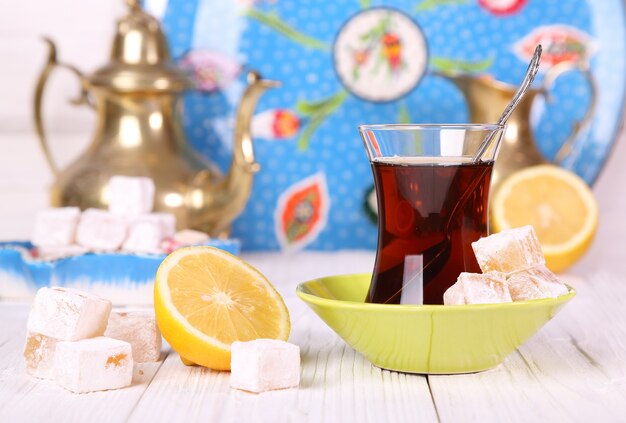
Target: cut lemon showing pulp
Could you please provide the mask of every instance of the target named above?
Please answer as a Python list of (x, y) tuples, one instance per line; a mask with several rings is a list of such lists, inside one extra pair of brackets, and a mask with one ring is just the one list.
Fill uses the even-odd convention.
[(572, 265), (583, 255), (590, 245), (598, 226), (598, 206), (593, 194), (585, 182), (572, 172), (553, 165), (540, 165), (523, 169), (504, 180), (495, 194), (491, 204), (491, 213), (493, 228), (496, 232), (529, 224), (534, 227), (545, 255), (547, 265), (553, 272), (560, 272)]
[(188, 362), (219, 370), (230, 370), (230, 345), (235, 341), (245, 341), (259, 338), (288, 339), (290, 328), (289, 313), (280, 295), (266, 278), (257, 270), (233, 255), (212, 247), (197, 246), (178, 249), (165, 258), (157, 271), (154, 294), (156, 318), (163, 336), (175, 351)]

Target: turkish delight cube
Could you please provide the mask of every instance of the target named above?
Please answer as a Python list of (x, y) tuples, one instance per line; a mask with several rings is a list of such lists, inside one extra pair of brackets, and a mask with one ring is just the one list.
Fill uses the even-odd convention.
[(131, 224), (128, 232), (128, 236), (122, 246), (122, 250), (131, 252), (142, 253), (159, 253), (162, 251), (160, 247), (163, 238), (161, 226), (158, 221), (152, 221), (149, 219), (143, 219), (135, 221)]
[(507, 284), (506, 278), (503, 273), (495, 272), (487, 274), (478, 274), (462, 272), (459, 276), (456, 283), (444, 293), (444, 305), (463, 304), (475, 304), (504, 303), (512, 301)]
[(511, 275), (506, 279), (509, 287), (509, 291), (513, 301), (523, 301), (544, 298), (544, 295), (540, 288), (533, 282), (533, 280), (526, 275), (521, 274), (525, 272), (519, 272)]
[(105, 337), (97, 337), (73, 342), (58, 342), (55, 357), (55, 382), (66, 389), (76, 393), (81, 393), (121, 388), (131, 385), (133, 370), (133, 361), (130, 343)]
[(230, 386), (234, 388), (257, 393), (269, 390), (292, 388), (299, 386), (300, 370), (300, 351), (298, 346), (283, 341), (270, 339), (258, 339), (253, 341), (243, 342), (234, 342), (231, 346), (231, 373)]
[(109, 210), (116, 214), (127, 216), (134, 216), (149, 213), (152, 211), (154, 203), (155, 186), (153, 180), (147, 177), (112, 176), (109, 182)]
[(496, 271), (506, 273), (510, 273), (545, 264), (545, 260), (538, 239), (532, 226), (528, 225), (522, 227), (506, 230), (481, 239), (471, 244), (478, 263), (483, 273)]
[(176, 231), (176, 216), (171, 213), (162, 212), (159, 212), (148, 215), (157, 219), (160, 225), (163, 239), (167, 239), (173, 237)]
[(157, 325), (155, 315), (153, 310), (137, 310), (128, 310), (130, 311), (116, 310), (112, 311), (109, 319), (107, 328), (105, 332), (105, 336), (127, 342), (131, 345), (133, 360), (138, 363), (159, 361), (160, 357), (162, 341), (161, 334)]
[(461, 305), (466, 304), (464, 290), (462, 281), (458, 281), (448, 288), (444, 293), (443, 300), (445, 305)]
[(27, 335), (25, 348), (23, 354), (27, 373), (37, 378), (46, 379), (53, 379), (54, 375), (54, 360), (56, 345), (59, 341), (57, 339), (36, 333), (28, 332)]
[(106, 328), (109, 315), (112, 307), (111, 302), (98, 296), (73, 289), (57, 287), (50, 288), (44, 287), (37, 292), (28, 319), (27, 326), (29, 331), (65, 341), (72, 341), (102, 335)]
[(201, 244), (207, 242), (209, 239), (209, 235), (203, 232), (198, 231), (189, 229), (185, 229), (175, 233), (173, 239), (177, 244), (181, 245), (188, 245)]
[(96, 251), (115, 251), (121, 247), (127, 236), (127, 221), (122, 217), (104, 210), (94, 209), (88, 209), (83, 214), (80, 220), (77, 231), (77, 240), (78, 244), (86, 248)]
[(553, 298), (568, 293), (568, 288), (545, 266), (537, 266), (537, 267), (514, 273), (508, 276), (507, 281), (513, 301), (520, 301), (544, 298)]
[(66, 246), (72, 244), (75, 239), (76, 228), (80, 218), (80, 209), (76, 207), (65, 207), (61, 208), (51, 208), (43, 210), (37, 213), (32, 241), (35, 246), (47, 246), (51, 247), (58, 246)]

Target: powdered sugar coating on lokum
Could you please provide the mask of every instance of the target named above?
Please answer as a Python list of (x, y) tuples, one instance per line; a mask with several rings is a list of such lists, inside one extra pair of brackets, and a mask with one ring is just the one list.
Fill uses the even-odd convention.
[(160, 359), (162, 340), (161, 334), (157, 325), (154, 310), (133, 309), (128, 311), (122, 310), (113, 310), (110, 315), (105, 336), (127, 342), (131, 344), (133, 357), (134, 361), (139, 363), (148, 362), (154, 362)]
[(67, 246), (74, 243), (77, 225), (80, 218), (80, 209), (76, 207), (65, 207), (61, 208), (49, 208), (36, 213), (34, 232), (32, 238), (33, 245), (40, 246), (54, 247)]
[(527, 269), (541, 265), (545, 265), (545, 260), (538, 239), (532, 226), (528, 225), (522, 227), (511, 229), (482, 238), (471, 244), (478, 263), (483, 273), (496, 271), (506, 273), (510, 273)]
[(78, 226), (76, 238), (79, 245), (94, 251), (114, 251), (119, 249), (127, 237), (128, 225), (127, 221), (122, 217), (104, 210), (94, 209), (87, 209), (82, 215)]
[(537, 267), (514, 273), (508, 276), (507, 281), (513, 301), (520, 301), (544, 298), (554, 298), (567, 293), (568, 289), (557, 277), (554, 273), (549, 270), (546, 266), (537, 266)]
[(253, 341), (243, 342), (234, 342), (231, 347), (231, 376), (230, 385), (234, 388), (257, 393), (270, 390), (298, 387), (300, 378), (300, 351), (299, 346), (282, 341), (271, 339), (258, 339)]
[(105, 337), (97, 337), (73, 342), (58, 342), (55, 357), (55, 380), (57, 384), (75, 393), (81, 393), (120, 388), (131, 385), (133, 370), (133, 361), (130, 343)]
[(95, 295), (69, 288), (54, 287), (50, 288), (44, 287), (37, 292), (29, 316), (27, 326), (29, 331), (65, 341), (72, 341), (102, 335), (105, 330), (112, 305), (110, 301)]
[(495, 272), (487, 274), (479, 274), (462, 272), (459, 276), (456, 283), (444, 293), (444, 305), (465, 304), (505, 303), (512, 301), (507, 284), (505, 275), (503, 273)]

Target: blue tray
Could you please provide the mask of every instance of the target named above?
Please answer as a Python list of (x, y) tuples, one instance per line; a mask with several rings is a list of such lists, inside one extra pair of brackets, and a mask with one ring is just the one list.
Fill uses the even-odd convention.
[[(233, 234), (247, 250), (376, 248), (377, 226), (371, 217), (370, 194), (374, 181), (356, 126), (363, 123), (463, 123), (469, 120), (467, 105), (458, 89), (432, 71), (456, 71), (489, 75), (516, 86), (521, 80), (528, 64), (527, 49), (540, 40), (544, 45), (543, 64), (584, 59), (597, 85), (597, 109), (590, 126), (580, 134), (563, 166), (575, 172), (592, 185), (611, 151), (624, 115), (626, 88), (626, 9), (624, 0), (393, 0), (273, 1), (176, 0), (144, 0), (145, 8), (162, 19), (174, 58), (196, 79), (198, 91), (186, 94), (184, 120), (189, 142), (224, 170), (231, 163), (233, 116), (243, 90), (246, 71), (254, 68), (270, 79), (282, 81), (282, 87), (263, 94), (254, 117), (262, 130), (254, 131), (256, 160), (262, 165), (246, 208), (233, 225)], [(539, 148), (547, 158), (552, 158), (590, 102), (590, 88), (580, 72), (568, 72), (554, 84), (550, 104), (537, 100), (531, 125)], [(376, 90), (385, 74), (389, 89)], [(537, 83), (542, 83), (545, 73), (539, 74)]]
[[(152, 303), (153, 283), (156, 271), (166, 255), (162, 254), (94, 253), (89, 253), (51, 261), (33, 259), (29, 251), (34, 247), (30, 242), (13, 241), (11, 242), (0, 242), (0, 299), (23, 299), (32, 297), (39, 288), (46, 286), (57, 286), (70, 287), (96, 293), (110, 300), (115, 304), (143, 305)], [(212, 240), (204, 244), (216, 247), (235, 255), (239, 255), (240, 243), (236, 238), (227, 240)]]

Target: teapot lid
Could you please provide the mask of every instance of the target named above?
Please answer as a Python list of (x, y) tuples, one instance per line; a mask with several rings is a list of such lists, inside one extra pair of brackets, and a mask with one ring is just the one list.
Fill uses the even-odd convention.
[(118, 22), (110, 56), (110, 63), (99, 69), (89, 77), (92, 86), (111, 89), (120, 92), (179, 92), (191, 87), (191, 83), (186, 74), (172, 63), (167, 42), (159, 23), (154, 17), (146, 13), (141, 9), (139, 0), (126, 0), (129, 7), (129, 13)]

